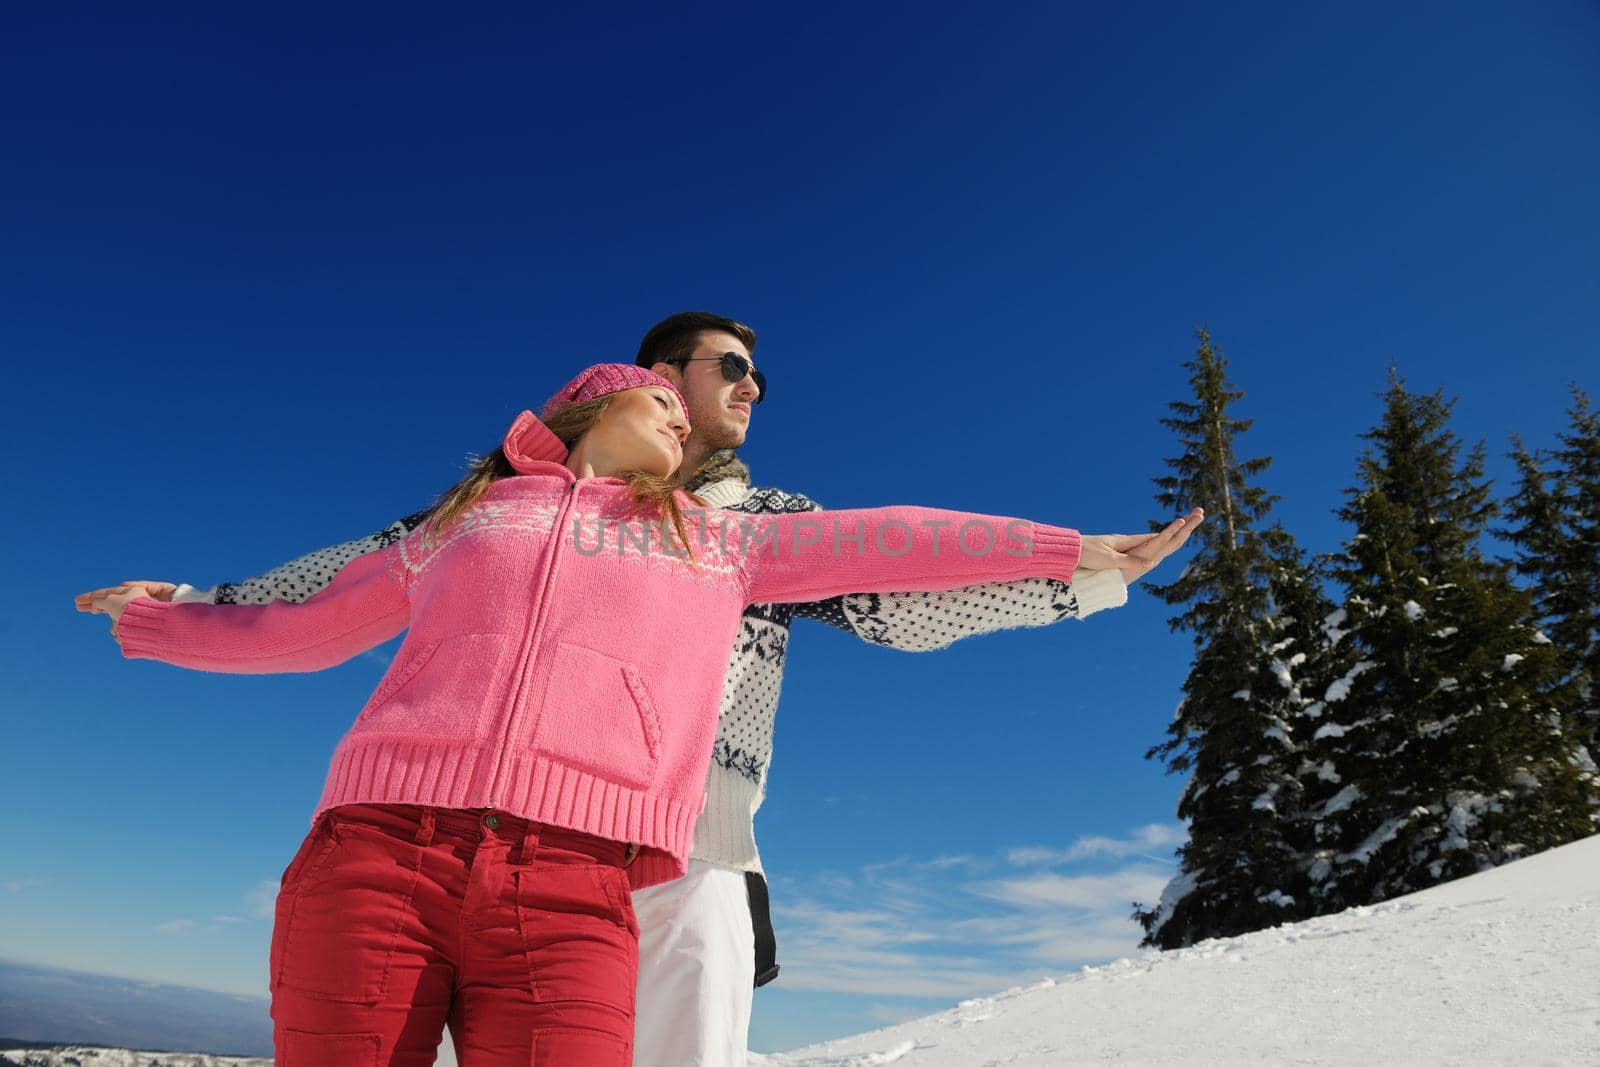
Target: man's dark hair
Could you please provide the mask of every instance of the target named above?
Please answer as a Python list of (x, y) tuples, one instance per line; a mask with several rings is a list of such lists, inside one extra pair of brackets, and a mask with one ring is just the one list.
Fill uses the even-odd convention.
[(703, 332), (718, 331), (733, 335), (753, 354), (756, 344), (756, 334), (750, 327), (729, 318), (703, 311), (687, 311), (674, 314), (654, 325), (643, 338), (636, 359), (636, 365), (647, 368), (657, 363), (676, 363), (691, 356)]

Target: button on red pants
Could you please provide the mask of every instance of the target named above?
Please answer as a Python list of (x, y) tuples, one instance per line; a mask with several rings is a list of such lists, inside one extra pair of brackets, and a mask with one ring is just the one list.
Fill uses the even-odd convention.
[(336, 808), (320, 817), (282, 878), (270, 957), (276, 1067), (407, 1067), (432, 1063), (447, 1021), (461, 1067), (628, 1067), (631, 1061), (638, 930), (623, 867), (625, 844), (496, 813), (402, 806), (361, 805)]

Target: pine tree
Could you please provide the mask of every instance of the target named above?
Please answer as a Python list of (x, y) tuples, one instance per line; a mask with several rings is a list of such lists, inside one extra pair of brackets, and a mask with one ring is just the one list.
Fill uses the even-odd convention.
[(1519, 470), (1519, 482), (1508, 511), (1514, 526), (1503, 534), (1518, 549), (1513, 568), (1532, 583), (1538, 618), (1555, 645), (1567, 678), (1576, 688), (1578, 705), (1572, 727), (1578, 740), (1585, 746), (1589, 770), (1600, 755), (1600, 414), (1592, 410), (1588, 397), (1574, 385), (1568, 431), (1557, 435), (1559, 447), (1549, 452), (1532, 453), (1514, 436), (1511, 457)]
[(1273, 531), (1274, 572), (1272, 585), (1273, 611), (1271, 619), (1277, 639), (1269, 648), (1277, 657), (1273, 668), (1287, 694), (1296, 759), (1293, 804), (1280, 808), (1285, 825), (1282, 831), (1295, 856), (1296, 919), (1320, 913), (1320, 905), (1311, 892), (1308, 873), (1317, 851), (1316, 824), (1320, 811), (1344, 785), (1333, 763), (1318, 751), (1318, 732), (1324, 724), (1325, 694), (1332, 681), (1345, 673), (1354, 661), (1348, 648), (1338, 643), (1340, 616), (1323, 589), (1322, 574), (1286, 536)]
[[(1261, 529), (1276, 498), (1252, 481), (1269, 467), (1270, 457), (1239, 460), (1234, 445), (1254, 421), (1232, 417), (1228, 408), (1244, 396), (1227, 382), (1226, 362), (1203, 328), (1194, 358), (1186, 363), (1194, 400), (1169, 403), (1173, 415), (1161, 421), (1178, 435), (1184, 454), (1166, 461), (1174, 473), (1156, 480), (1159, 504), (1177, 514), (1197, 505), (1207, 508), (1207, 521), (1194, 536), (1195, 556), (1174, 583), (1149, 587), (1154, 596), (1186, 608), (1169, 624), (1193, 634), (1196, 652), (1168, 738), (1146, 754), (1164, 760), (1170, 772), (1192, 771), (1179, 802), (1178, 817), (1189, 821), (1189, 841), (1179, 850), (1180, 868), (1155, 908), (1135, 906), (1134, 917), (1145, 928), (1144, 944), (1168, 948), (1256, 929), (1296, 918), (1296, 849), (1286, 836), (1287, 814), (1298, 807), (1297, 759), (1292, 725), (1303, 704), (1294, 672), (1320, 618), (1314, 586), (1288, 534), (1280, 528)], [(1292, 613), (1276, 614), (1279, 602), (1293, 603)]]
[(1310, 869), (1313, 896), (1323, 911), (1387, 899), (1573, 840), (1589, 831), (1586, 789), (1563, 718), (1573, 690), (1561, 684), (1558, 657), (1536, 629), (1532, 598), (1512, 584), (1508, 567), (1484, 559), (1479, 540), (1496, 509), (1484, 471), (1482, 443), (1462, 457), (1462, 442), (1447, 428), (1453, 400), (1411, 393), (1392, 369), (1381, 422), (1362, 437), (1371, 444), (1358, 463), (1358, 482), (1337, 514), (1356, 528), (1344, 552), (1327, 560), (1345, 594), (1336, 647), (1359, 658), (1326, 691), (1309, 758), (1328, 763), (1340, 779), (1340, 792), (1313, 814), (1319, 852)]

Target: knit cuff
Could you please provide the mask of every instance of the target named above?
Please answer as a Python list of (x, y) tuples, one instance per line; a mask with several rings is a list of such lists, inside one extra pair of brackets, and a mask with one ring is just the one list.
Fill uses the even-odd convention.
[(124, 657), (128, 659), (148, 658), (159, 659), (165, 630), (163, 614), (170, 606), (153, 598), (143, 597), (131, 601), (125, 606), (114, 630)]
[(1120, 570), (1113, 568), (1105, 570), (1093, 570), (1085, 569), (1077, 571), (1070, 585), (1077, 601), (1079, 618), (1086, 618), (1100, 610), (1126, 605), (1128, 598), (1128, 588)]
[(1078, 530), (1034, 523), (1030, 533), (1033, 543), (1033, 559), (1029, 562), (1034, 576), (1056, 578), (1065, 582), (1071, 582), (1081, 554), (1081, 538)]
[(706, 780), (706, 806), (697, 824), (691, 854), (692, 858), (738, 869), (759, 871), (761, 867), (752, 821), (764, 798), (764, 786), (713, 761)]

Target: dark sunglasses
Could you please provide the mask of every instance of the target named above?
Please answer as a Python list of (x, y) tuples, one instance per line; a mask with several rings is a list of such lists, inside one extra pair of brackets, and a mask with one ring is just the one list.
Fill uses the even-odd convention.
[(758, 395), (755, 402), (759, 404), (764, 400), (767, 389), (765, 374), (753, 367), (747, 358), (736, 353), (730, 352), (717, 357), (683, 357), (669, 362), (679, 364), (697, 361), (719, 360), (722, 377), (729, 383), (737, 383), (748, 375), (752, 378), (758, 389)]

